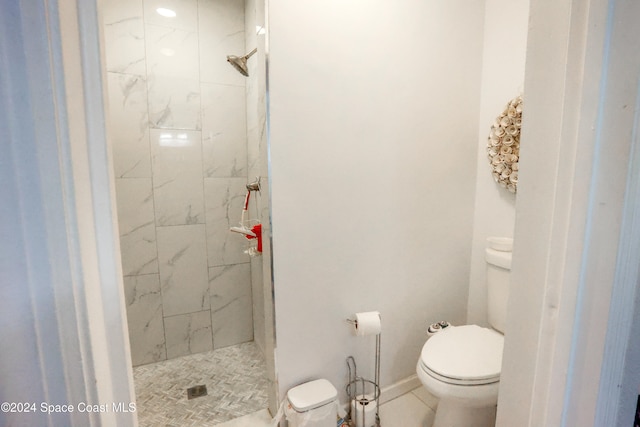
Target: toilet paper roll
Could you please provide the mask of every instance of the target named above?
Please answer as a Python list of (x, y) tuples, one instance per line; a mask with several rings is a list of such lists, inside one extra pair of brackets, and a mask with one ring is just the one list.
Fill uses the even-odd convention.
[(351, 419), (354, 427), (372, 427), (376, 425), (377, 402), (374, 400), (373, 395), (368, 394), (366, 395), (359, 395), (351, 401)]
[(371, 312), (364, 312), (355, 314), (356, 320), (354, 327), (355, 327), (355, 334), (359, 336), (378, 335), (381, 331), (381, 320), (380, 313), (376, 311)]

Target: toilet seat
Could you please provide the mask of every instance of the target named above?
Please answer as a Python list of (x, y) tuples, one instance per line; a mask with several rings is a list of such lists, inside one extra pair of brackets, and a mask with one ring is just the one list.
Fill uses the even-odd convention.
[(501, 366), (504, 339), (501, 334), (493, 330), (473, 325), (466, 325), (457, 327), (450, 327), (430, 338), (423, 347), (420, 360), (420, 366), (428, 375), (445, 383), (460, 385), (478, 385), (495, 383), (499, 381)]
[(493, 378), (479, 379), (460, 379), (447, 377), (439, 374), (430, 369), (422, 362), (420, 365), (423, 371), (424, 371), (430, 376), (438, 380), (448, 384), (465, 386), (482, 385), (490, 384), (499, 382), (499, 376)]

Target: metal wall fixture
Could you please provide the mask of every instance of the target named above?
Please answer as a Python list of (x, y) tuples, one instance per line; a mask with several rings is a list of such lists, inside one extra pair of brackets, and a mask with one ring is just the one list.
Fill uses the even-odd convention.
[(249, 76), (247, 65), (247, 61), (251, 56), (257, 52), (257, 47), (248, 54), (240, 57), (232, 55), (227, 55), (227, 61), (238, 71), (245, 76)]
[(246, 189), (249, 191), (260, 191), (261, 187), (260, 181), (261, 183), (261, 177), (258, 176), (253, 182), (246, 184)]

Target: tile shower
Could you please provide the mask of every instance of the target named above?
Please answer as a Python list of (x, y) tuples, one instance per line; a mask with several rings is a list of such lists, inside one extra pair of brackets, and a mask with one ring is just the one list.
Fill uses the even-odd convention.
[[(133, 365), (137, 366), (250, 341), (254, 338), (254, 310), (252, 299), (252, 263), (255, 289), (261, 290), (261, 261), (252, 260), (243, 252), (247, 241), (227, 229), (239, 220), (247, 181), (260, 174), (258, 116), (246, 103), (257, 102), (256, 83), (235, 71), (225, 60), (227, 54), (243, 55), (254, 32), (244, 30), (255, 27), (255, 3), (245, 2), (230, 0), (111, 0), (104, 3), (103, 14), (110, 121), (110, 138), (112, 142), (126, 303)], [(162, 7), (175, 10), (175, 17), (164, 17), (156, 11)], [(260, 330), (260, 309), (255, 322)]]

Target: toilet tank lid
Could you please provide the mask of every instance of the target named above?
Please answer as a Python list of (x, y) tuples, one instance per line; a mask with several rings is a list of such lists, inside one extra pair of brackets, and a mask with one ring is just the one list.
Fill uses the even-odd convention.
[(326, 379), (317, 379), (294, 387), (287, 392), (287, 398), (292, 407), (298, 412), (305, 412), (322, 406), (336, 399), (337, 397), (337, 391), (333, 385)]

